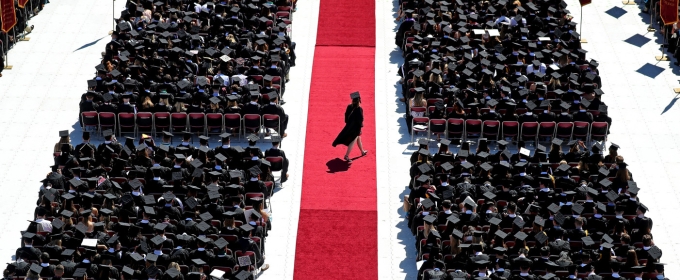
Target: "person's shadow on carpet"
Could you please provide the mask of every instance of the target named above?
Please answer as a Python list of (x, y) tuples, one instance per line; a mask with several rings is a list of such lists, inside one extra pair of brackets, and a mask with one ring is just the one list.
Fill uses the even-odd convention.
[(336, 158), (335, 158), (325, 163), (328, 168), (327, 174), (328, 173), (330, 173), (343, 172), (348, 170), (351, 163), (346, 162), (344, 159)]

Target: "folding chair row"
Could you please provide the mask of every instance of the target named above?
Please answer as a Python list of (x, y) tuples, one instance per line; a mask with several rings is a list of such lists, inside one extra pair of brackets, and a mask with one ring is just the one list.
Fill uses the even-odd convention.
[(148, 133), (155, 137), (159, 132), (166, 131), (173, 133), (178, 132), (189, 132), (207, 135), (217, 135), (227, 132), (238, 135), (240, 140), (242, 134), (249, 133), (261, 134), (263, 130), (272, 130), (276, 133), (280, 133), (280, 119), (278, 115), (270, 114), (261, 115), (257, 114), (247, 114), (242, 116), (238, 114), (204, 113), (175, 113), (159, 112), (155, 113), (145, 112), (132, 113), (84, 112), (81, 114), (82, 130), (90, 129), (100, 133), (105, 130), (110, 129), (119, 136), (125, 133), (130, 133), (136, 137), (141, 133)]
[(510, 138), (515, 140), (539, 142), (540, 139), (549, 138), (547, 139), (558, 138), (571, 141), (575, 139), (584, 140), (589, 144), (592, 140), (606, 142), (608, 131), (608, 123), (604, 122), (594, 122), (591, 124), (587, 122), (562, 122), (558, 123), (552, 122), (526, 122), (520, 123), (516, 121), (502, 121), (489, 120), (483, 121), (479, 119), (430, 119), (427, 117), (413, 117), (411, 125), (411, 143), (413, 143), (415, 134), (420, 132), (427, 133), (427, 140), (432, 134), (449, 139), (458, 139), (464, 141), (471, 138), (486, 138), (491, 141)]

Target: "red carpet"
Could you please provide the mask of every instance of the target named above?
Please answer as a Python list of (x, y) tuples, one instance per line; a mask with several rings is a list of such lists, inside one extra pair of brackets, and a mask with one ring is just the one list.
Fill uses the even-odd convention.
[[(294, 278), (298, 280), (333, 279), (377, 279), (377, 219), (374, 92), (375, 30), (374, 2), (367, 0), (353, 1), (321, 0), (318, 31), (310, 91), (300, 212), (296, 248)], [(353, 162), (347, 165), (342, 158), (346, 151), (344, 145), (333, 148), (331, 144), (344, 125), (344, 110), (350, 102), (349, 93), (360, 90), (364, 115), (364, 127), (361, 132), (364, 148), (370, 151), (366, 157), (357, 158), (361, 152), (356, 146), (352, 152)]]

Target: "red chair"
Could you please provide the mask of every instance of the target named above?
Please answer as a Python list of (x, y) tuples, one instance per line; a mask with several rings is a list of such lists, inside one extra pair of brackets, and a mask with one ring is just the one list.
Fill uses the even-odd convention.
[(259, 134), (262, 125), (261, 120), (261, 116), (257, 114), (247, 114), (243, 116), (243, 126), (244, 134), (246, 133), (250, 133)]
[(248, 192), (250, 193), (245, 193), (245, 197), (246, 205), (253, 206), (250, 204), (248, 204), (248, 202), (247, 198), (252, 198), (259, 197), (263, 199), (265, 199), (265, 197), (264, 193), (260, 192)]
[(263, 85), (263, 76), (261, 75), (251, 75), (250, 77), (249, 75), (249, 80), (252, 81), (257, 84), (261, 86)]
[(542, 122), (539, 124), (538, 137), (541, 138), (553, 138), (555, 135), (556, 127), (556, 123), (554, 122)]
[(461, 139), (461, 141), (464, 137), (465, 125), (465, 121), (462, 119), (457, 119), (451, 118), (447, 120), (447, 138), (450, 139)]
[(575, 138), (580, 139), (587, 142), (590, 128), (590, 124), (587, 122), (573, 122), (574, 125), (572, 137)]
[(263, 205), (266, 207), (264, 208), (268, 208), (270, 212), (273, 212), (271, 204), (271, 198), (273, 195), (275, 187), (275, 183), (271, 181), (265, 181), (264, 183), (266, 188), (269, 195), (267, 197), (267, 204)]
[(471, 137), (474, 138), (480, 138), (482, 134), (482, 121), (478, 119), (469, 119), (465, 121), (465, 138), (466, 140)]
[(495, 139), (497, 142), (500, 132), (501, 123), (498, 121), (488, 120), (483, 122), (482, 131), (482, 136), (486, 138), (492, 140), (490, 139)]
[(290, 16), (290, 12), (286, 11), (277, 11), (276, 15), (278, 19), (279, 18), (289, 18)]
[(427, 100), (427, 106), (434, 106), (437, 101), (442, 101), (443, 103), (443, 99), (439, 98), (430, 98), (428, 99)]
[(224, 121), (223, 114), (217, 113), (209, 113), (205, 115), (206, 127), (206, 131), (207, 135), (216, 134), (221, 134), (223, 130)]
[(225, 131), (229, 132), (232, 134), (238, 134), (240, 141), (241, 131), (241, 116), (238, 114), (224, 114), (224, 123)]
[(274, 87), (280, 90), (280, 88), (282, 85), (282, 80), (280, 76), (273, 76), (272, 79), (272, 87)]
[[(283, 157), (278, 156), (276, 157), (266, 157), (265, 159), (270, 162), (271, 165), (270, 170), (273, 172), (280, 172), (279, 177), (278, 175), (279, 184), (282, 185), (281, 178), (286, 175), (282, 173), (283, 165)], [(275, 175), (274, 177), (275, 181), (277, 179)], [(271, 192), (270, 195), (271, 197)]]
[(430, 139), (430, 135), (433, 134), (438, 136), (438, 140), (442, 135), (446, 135), (446, 131), (447, 121), (446, 119), (430, 119), (429, 126), (428, 124), (429, 130), (428, 135), (428, 139)]
[(279, 116), (275, 114), (265, 114), (262, 116), (263, 126), (267, 133), (268, 131), (269, 133), (268, 129), (270, 129), (274, 130), (277, 134), (281, 135), (280, 130), (281, 132), (280, 120)]
[(557, 126), (555, 136), (557, 138), (568, 139), (569, 141), (571, 140), (574, 127), (574, 124), (571, 122), (561, 122), (557, 124)]
[(412, 107), (411, 110), (411, 112), (422, 112), (423, 117), (424, 116), (427, 116), (428, 114), (427, 108), (423, 107)]
[(138, 112), (137, 114), (135, 124), (136, 122), (135, 132), (136, 130), (136, 136), (134, 137), (140, 136), (137, 134), (145, 132), (151, 134), (153, 138), (153, 131), (154, 127), (153, 122), (153, 114), (149, 112)]
[(502, 135), (503, 139), (508, 138), (513, 138), (513, 139), (519, 135), (519, 123), (516, 121), (506, 121), (502, 122)]
[(237, 257), (248, 256), (251, 260), (252, 265), (255, 265), (257, 262), (256, 255), (254, 251), (250, 251), (242, 252), (241, 250), (237, 250), (235, 253), (237, 259), (239, 258)]
[(136, 125), (135, 120), (135, 114), (133, 113), (119, 113), (118, 116), (118, 133), (120, 137), (123, 133), (132, 133), (134, 137), (136, 132), (135, 129)]
[(521, 126), (520, 140), (529, 141), (528, 139), (533, 139), (537, 144), (538, 131), (539, 123), (537, 122), (523, 122)]
[(101, 134), (104, 130), (111, 129), (115, 136), (115, 134), (117, 130), (117, 118), (115, 114), (115, 113), (106, 112), (103, 112), (99, 113), (99, 120), (100, 132)]
[(189, 131), (192, 132), (196, 132), (205, 134), (206, 129), (206, 125), (205, 114), (203, 113), (190, 113), (189, 115), (188, 113), (189, 123)]
[(170, 116), (170, 125), (173, 133), (174, 132), (183, 132), (187, 130), (187, 123), (188, 117), (186, 113), (172, 113)]
[(94, 111), (90, 112), (82, 112), (81, 115), (81, 121), (82, 123), (81, 128), (84, 132), (88, 128), (94, 128), (94, 132), (98, 132), (100, 128), (99, 126), (100, 124), (98, 113)]
[(422, 132), (429, 132), (429, 118), (425, 117), (414, 117), (412, 118), (411, 129), (411, 143), (413, 143), (413, 141), (415, 133)]
[(153, 119), (154, 127), (154, 134), (157, 134), (159, 130), (160, 131), (166, 131), (170, 132), (171, 123), (170, 118), (170, 113), (164, 112), (158, 112), (154, 114), (154, 121)]
[(603, 141), (605, 144), (607, 140), (608, 127), (608, 123), (606, 122), (593, 122), (590, 129), (589, 136), (589, 140), (591, 141), (595, 140), (596, 141)]

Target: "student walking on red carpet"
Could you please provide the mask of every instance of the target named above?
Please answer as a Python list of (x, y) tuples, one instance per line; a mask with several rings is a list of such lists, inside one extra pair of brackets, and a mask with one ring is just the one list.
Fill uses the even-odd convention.
[(361, 100), (359, 92), (353, 92), (350, 96), (352, 100), (352, 103), (348, 105), (345, 114), (345, 126), (333, 143), (333, 148), (339, 144), (346, 145), (347, 147), (347, 151), (344, 158), (347, 162), (351, 162), (349, 155), (355, 143), (357, 144), (363, 156), (364, 156), (369, 152), (363, 149), (363, 144), (361, 140), (361, 129), (363, 126), (364, 115), (363, 117), (363, 110), (361, 106)]

